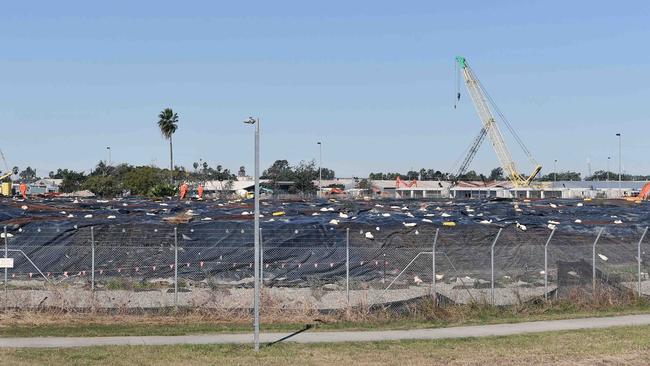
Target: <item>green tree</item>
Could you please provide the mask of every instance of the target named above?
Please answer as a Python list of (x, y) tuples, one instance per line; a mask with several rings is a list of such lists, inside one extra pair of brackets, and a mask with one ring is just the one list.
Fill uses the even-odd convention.
[(25, 168), (21, 173), (20, 171), (19, 177), (23, 180), (29, 182), (31, 182), (37, 179), (35, 170), (28, 166), (29, 167)]
[(132, 169), (123, 176), (122, 181), (124, 189), (130, 190), (131, 194), (136, 195), (148, 195), (154, 187), (164, 184), (164, 179), (162, 171), (158, 168), (147, 166), (140, 166)]
[(498, 167), (491, 170), (490, 175), (488, 179), (492, 181), (497, 181), (504, 180), (503, 169), (500, 167)]
[(174, 176), (173, 149), (173, 134), (177, 131), (178, 127), (178, 122), (179, 118), (176, 112), (175, 114), (171, 108), (166, 108), (158, 114), (159, 121), (158, 122), (158, 126), (162, 134), (165, 139), (169, 140), (170, 156), (170, 184), (174, 185), (173, 184), (174, 180)]
[(80, 190), (83, 184), (87, 178), (83, 172), (77, 172), (72, 170), (64, 169), (58, 169), (56, 173), (52, 172), (51, 171), (50, 178), (57, 179), (62, 179), (62, 182), (59, 187), (59, 190), (64, 193), (71, 193)]
[(83, 183), (82, 188), (88, 190), (92, 192), (96, 195), (102, 197), (114, 197), (119, 195), (122, 191), (121, 184), (115, 177), (111, 176), (106, 176), (94, 175), (96, 176), (91, 176)]

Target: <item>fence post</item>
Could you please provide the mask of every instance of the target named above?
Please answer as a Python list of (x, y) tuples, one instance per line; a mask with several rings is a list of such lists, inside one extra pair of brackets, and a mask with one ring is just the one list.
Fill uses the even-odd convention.
[(346, 294), (348, 305), (350, 304), (350, 291), (349, 287), (350, 267), (350, 262), (349, 241), (349, 236), (350, 230), (348, 227), (346, 230)]
[(596, 293), (596, 245), (600, 238), (604, 230), (603, 226), (599, 231), (598, 235), (593, 243), (592, 250), (592, 295), (595, 299)]
[(637, 253), (638, 275), (638, 297), (640, 298), (642, 294), (641, 283), (641, 262), (642, 264), (641, 255), (641, 245), (647, 233), (648, 229), (648, 227), (646, 227), (643, 232), (642, 236), (638, 242), (637, 249)]
[(491, 246), (491, 302), (494, 307), (495, 303), (495, 289), (494, 284), (495, 286), (494, 279), (494, 248), (500, 236), (503, 229), (501, 228), (500, 228)]
[(439, 232), (439, 228), (436, 228), (436, 230), (432, 246), (432, 295), (434, 298), (434, 302), (436, 306), (438, 305), (438, 301), (436, 287), (436, 248)]
[(544, 284), (545, 300), (548, 300), (548, 246), (551, 240), (554, 235), (556, 228), (553, 228), (544, 246)]
[[(8, 300), (8, 268), (4, 268), (4, 294), (5, 292), (4, 307), (5, 311), (7, 310)], [(4, 258), (8, 258), (8, 239), (7, 226), (5, 225), (3, 230), (4, 234), (4, 243), (5, 245)]]
[(174, 250), (175, 254), (174, 265), (174, 305), (176, 309), (178, 306), (178, 236), (177, 227), (175, 227), (174, 230)]
[(94, 297), (95, 285), (95, 249), (94, 232), (94, 228), (92, 225), (90, 229), (91, 245), (91, 292)]

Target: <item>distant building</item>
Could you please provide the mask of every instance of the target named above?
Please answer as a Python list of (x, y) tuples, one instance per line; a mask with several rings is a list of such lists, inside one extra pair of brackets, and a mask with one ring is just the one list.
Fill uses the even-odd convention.
[(43, 178), (29, 184), (29, 189), (28, 193), (31, 195), (59, 193), (59, 188), (63, 181), (62, 179)]

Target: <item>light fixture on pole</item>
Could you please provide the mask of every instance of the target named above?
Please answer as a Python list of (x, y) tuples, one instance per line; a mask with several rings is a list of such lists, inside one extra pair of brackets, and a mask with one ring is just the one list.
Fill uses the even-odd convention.
[(322, 197), (322, 141), (321, 143), (320, 141), (316, 143), (319, 145), (319, 195), (318, 193), (319, 198)]
[(106, 148), (108, 152), (108, 166), (111, 166), (111, 148), (112, 147), (108, 146)]
[(607, 175), (606, 180), (609, 181), (610, 179), (610, 164), (611, 156), (608, 156), (607, 159), (607, 173), (606, 173)]
[(558, 160), (556, 158), (554, 161), (554, 182), (558, 181), (557, 180), (557, 164)]
[(619, 167), (618, 171), (619, 189), (619, 195), (622, 195), (622, 177), (621, 173), (622, 167), (622, 159), (621, 150), (622, 152), (621, 144), (622, 146), (621, 139), (621, 133), (616, 133), (617, 138), (618, 136), (619, 148)]
[(260, 154), (260, 122), (259, 118), (250, 117), (243, 122), (247, 124), (255, 125), (255, 152), (254, 175), (255, 184), (254, 191), (254, 267), (254, 342), (255, 352), (259, 351), (260, 343), (259, 335), (260, 333), (260, 261), (260, 195), (259, 176)]

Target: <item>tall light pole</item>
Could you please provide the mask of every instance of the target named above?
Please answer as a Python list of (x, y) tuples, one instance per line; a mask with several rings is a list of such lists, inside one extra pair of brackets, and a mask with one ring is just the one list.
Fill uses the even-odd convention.
[(618, 136), (619, 148), (619, 170), (618, 174), (619, 186), (619, 195), (623, 194), (622, 193), (622, 177), (621, 173), (622, 167), (622, 157), (621, 153), (622, 149), (621, 137), (621, 133), (616, 133), (617, 138)]
[(111, 166), (111, 148), (112, 147), (108, 146), (106, 148), (108, 151), (108, 166)]
[(260, 244), (260, 197), (259, 176), (260, 154), (260, 122), (259, 118), (248, 117), (250, 118), (243, 123), (255, 125), (255, 152), (254, 175), (255, 184), (254, 203), (254, 276), (254, 342), (255, 352), (259, 351), (260, 343), (259, 335), (260, 331)]
[(557, 180), (557, 164), (558, 160), (556, 158), (554, 161), (554, 182), (558, 181)]
[(322, 142), (317, 142), (317, 143), (319, 147), (319, 195), (318, 195), (320, 199), (322, 196)]

